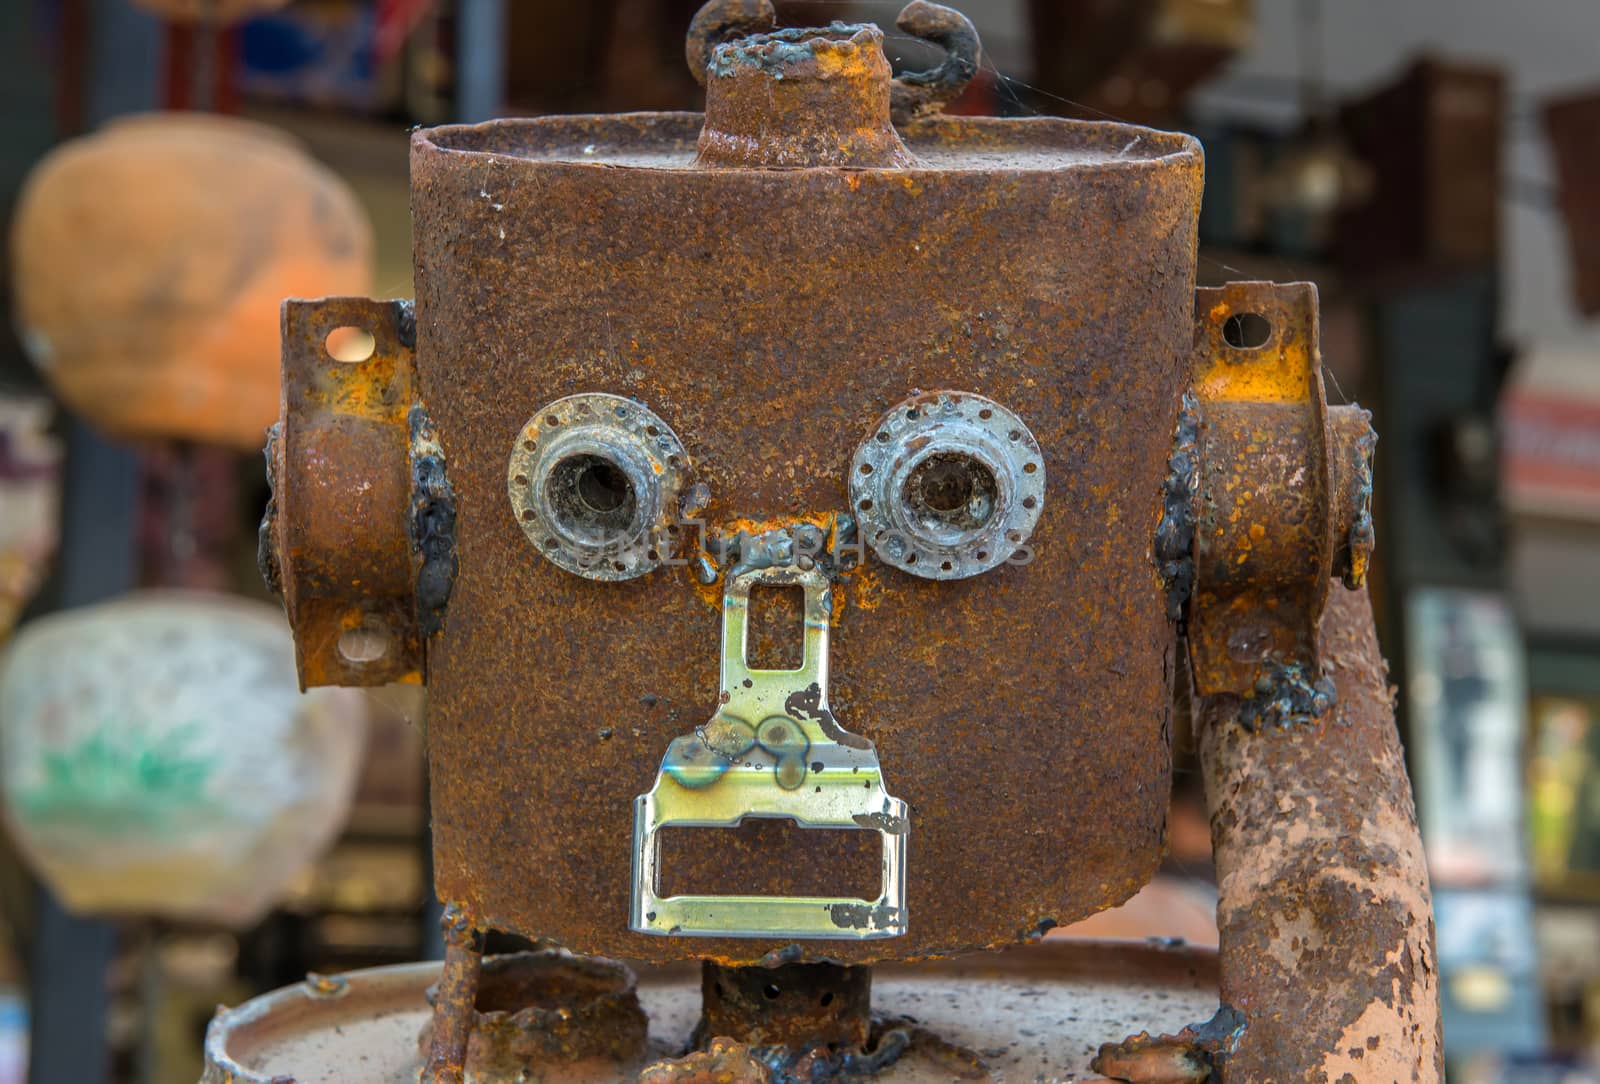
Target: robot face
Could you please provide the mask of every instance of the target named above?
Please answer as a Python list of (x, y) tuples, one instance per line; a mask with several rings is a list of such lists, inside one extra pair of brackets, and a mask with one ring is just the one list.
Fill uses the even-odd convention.
[[(284, 307), (285, 419), (270, 456), (277, 483), (266, 570), (282, 584), (306, 684), (426, 680), (437, 893), (476, 925), (554, 939), (577, 951), (661, 962), (693, 954), (738, 964), (778, 951), (853, 964), (1004, 945), (1124, 900), (1160, 861), (1176, 636), (1153, 544), (1194, 333), (1193, 248), (1202, 166), (1188, 138), (1066, 122), (916, 121), (897, 130), (909, 163), (888, 168), (741, 168), (703, 160), (699, 117), (543, 118), (420, 132), (413, 139), (416, 305), (343, 298)], [(346, 325), (375, 337), (368, 360), (330, 358), (327, 336)], [(765, 649), (784, 630), (804, 641), (799, 658), (775, 663)], [(378, 658), (341, 649), (374, 629), (384, 633)], [(784, 619), (762, 620), (776, 594)]]
[[(865, 435), (844, 469), (849, 508), (824, 525), (805, 521), (770, 528), (758, 535), (716, 531), (711, 545), (693, 514), (703, 510), (705, 487), (690, 491), (691, 457), (668, 423), (643, 404), (607, 393), (578, 393), (552, 402), (533, 415), (515, 436), (506, 479), (512, 514), (540, 555), (566, 572), (596, 581), (627, 581), (668, 566), (693, 567), (699, 582), (723, 592), (719, 697), (709, 721), (669, 742), (654, 787), (635, 801), (630, 929), (665, 936), (862, 940), (900, 936), (908, 927), (906, 851), (912, 818), (905, 802), (889, 794), (874, 744), (843, 729), (829, 707), (829, 639), (834, 616), (833, 581), (848, 577), (868, 552), (900, 573), (935, 580), (965, 579), (1032, 556), (1026, 545), (1043, 508), (1045, 480), (1040, 447), (1020, 417), (982, 395), (946, 391), (912, 396), (881, 416)], [(661, 830), (678, 827), (735, 828), (750, 819), (785, 820), (806, 828), (879, 833), (881, 875), (875, 896), (661, 893)], [(750, 660), (750, 596), (755, 587), (800, 587), (804, 630), (802, 660), (793, 670), (755, 667)]]

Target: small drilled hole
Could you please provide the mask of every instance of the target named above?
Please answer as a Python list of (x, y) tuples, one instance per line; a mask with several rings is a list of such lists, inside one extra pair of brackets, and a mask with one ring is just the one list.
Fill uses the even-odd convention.
[(886, 431), (881, 431), (876, 434), (877, 441), (881, 443), (888, 443), (890, 439), (890, 434)]
[(1257, 313), (1248, 312), (1232, 314), (1223, 324), (1223, 335), (1225, 342), (1230, 346), (1237, 349), (1258, 349), (1266, 345), (1272, 336), (1272, 324), (1263, 316)]
[(553, 414), (551, 414), (546, 416), (545, 420), (547, 425), (553, 427), (557, 426), (561, 423), (559, 417)]
[(1038, 463), (1030, 462), (1023, 467), (1025, 473), (1030, 474), (1036, 473), (1038, 469)]
[(521, 518), (526, 521), (530, 521), (535, 519), (537, 515), (536, 510), (529, 508), (531, 509), (525, 509), (521, 514)]
[(859, 472), (864, 475), (872, 474), (873, 468), (870, 463), (862, 463), (859, 468)]
[(916, 408), (906, 410), (906, 416), (907, 420), (916, 420), (920, 415)]
[(533, 440), (525, 440), (523, 443), (524, 450), (531, 452), (535, 451), (537, 448), (537, 442)]
[(1023, 499), (1022, 504), (1024, 508), (1031, 509), (1035, 507), (1037, 503), (1035, 497), (1030, 496)]
[(529, 485), (529, 479), (524, 475), (517, 475), (514, 480), (516, 484), (523, 486)]
[(1020, 430), (1014, 429), (1008, 433), (1009, 440), (1013, 442), (1017, 442), (1021, 440), (1022, 434)]
[(870, 511), (873, 507), (873, 501), (869, 498), (860, 500), (858, 506), (861, 511)]
[(330, 331), (325, 340), (325, 347), (330, 357), (339, 362), (346, 363), (361, 363), (371, 358), (376, 350), (376, 342), (374, 336), (365, 329), (354, 326), (339, 326)]
[(994, 412), (990, 409), (986, 408), (979, 411), (979, 419), (988, 420), (992, 418)]
[(338, 639), (337, 648), (339, 655), (348, 663), (355, 665), (364, 665), (381, 659), (389, 651), (389, 636), (384, 628), (373, 625), (364, 625), (359, 627), (345, 630)]
[(987, 560), (988, 556), (988, 551), (980, 550), (975, 553), (975, 558), (980, 561)]
[(649, 436), (654, 437), (659, 435), (659, 428), (653, 425), (651, 425), (646, 427), (645, 433)]
[(941, 571), (951, 571), (953, 567), (952, 562), (946, 561), (941, 563)]
[(916, 553), (912, 552), (907, 554), (904, 560), (906, 564), (913, 564), (917, 562), (918, 557)]

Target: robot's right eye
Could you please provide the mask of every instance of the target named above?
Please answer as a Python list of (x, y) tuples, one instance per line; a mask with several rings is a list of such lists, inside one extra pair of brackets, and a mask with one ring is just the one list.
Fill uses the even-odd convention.
[(1030, 431), (1018, 416), (991, 400), (972, 393), (944, 391), (915, 396), (900, 403), (883, 416), (853, 456), (849, 483), (851, 504), (859, 518), (863, 538), (883, 561), (919, 577), (943, 580), (971, 577), (1017, 557), (1038, 521), (1044, 498), (1044, 460)]

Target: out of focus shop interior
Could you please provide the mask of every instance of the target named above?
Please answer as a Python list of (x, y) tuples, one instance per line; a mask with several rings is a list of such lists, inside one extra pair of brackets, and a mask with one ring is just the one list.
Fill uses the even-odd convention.
[[(0, 866), (0, 1082), (182, 1081), (199, 1077), (201, 1039), (212, 1010), (305, 976), (438, 955), (440, 944), (427, 867), (423, 694), (415, 687), (297, 692), (288, 632), (256, 566), (256, 526), (268, 497), (259, 449), (278, 408), (278, 303), (284, 296), (411, 295), (406, 146), (413, 126), (543, 113), (700, 108), (700, 95), (681, 58), (694, 0), (15, 0), (0, 7), (0, 199), (9, 229), (0, 382), (0, 796), (7, 830)], [(1587, 0), (1379, 2), (1375, 0), (966, 0), (986, 48), (984, 69), (952, 111), (1123, 120), (1195, 132), (1206, 146), (1201, 281), (1258, 278), (1318, 284), (1329, 399), (1371, 407), (1379, 434), (1374, 589), (1432, 876), (1452, 1081), (1600, 1081), (1600, 372), (1600, 8)], [(1209, 838), (1191, 748), (1182, 734), (1164, 874), (1127, 906), (1051, 936), (1177, 937), (1215, 944)], [(784, 25), (894, 20), (898, 2), (779, 2)], [(890, 33), (891, 61), (916, 69), (910, 46)]]

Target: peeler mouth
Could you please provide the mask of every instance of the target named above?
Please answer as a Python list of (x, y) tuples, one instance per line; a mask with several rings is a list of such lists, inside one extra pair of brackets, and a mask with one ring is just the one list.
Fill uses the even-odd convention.
[[(906, 803), (887, 793), (874, 745), (841, 729), (827, 704), (830, 584), (818, 568), (753, 567), (729, 575), (724, 597), (721, 705), (708, 722), (669, 744), (653, 788), (635, 800), (630, 929), (661, 936), (860, 940), (894, 937), (906, 933), (905, 860), (911, 813)], [(877, 832), (882, 842), (879, 889), (875, 896), (704, 894), (661, 895), (662, 828), (734, 828), (751, 819), (787, 820), (804, 829)], [(750, 593), (757, 586), (795, 586), (805, 591), (803, 657), (798, 669), (753, 669), (748, 663)]]

